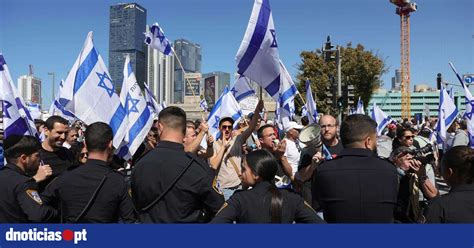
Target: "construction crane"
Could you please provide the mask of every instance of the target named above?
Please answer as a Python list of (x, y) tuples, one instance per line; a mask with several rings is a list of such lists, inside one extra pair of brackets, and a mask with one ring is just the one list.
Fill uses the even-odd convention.
[(397, 6), (396, 10), (396, 14), (400, 16), (400, 26), (401, 32), (400, 36), (401, 50), (401, 84), (402, 106), (402, 117), (403, 119), (411, 117), (410, 104), (410, 13), (417, 11), (417, 5), (409, 0), (390, 0), (391, 3)]

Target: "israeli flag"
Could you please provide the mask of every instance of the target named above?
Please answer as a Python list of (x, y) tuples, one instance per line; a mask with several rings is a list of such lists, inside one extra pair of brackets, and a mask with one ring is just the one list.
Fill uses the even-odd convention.
[(269, 2), (269, 0), (255, 0), (251, 16), (244, 37), (237, 53), (236, 58), (238, 69), (238, 74), (248, 77), (266, 90), (275, 101), (279, 101), (280, 85), (280, 68), (278, 48), (275, 29)]
[(255, 91), (250, 85), (250, 79), (244, 76), (239, 76), (231, 90), (232, 93), (237, 101), (239, 102), (246, 98), (250, 96), (255, 95)]
[[(216, 140), (220, 137), (219, 126), (219, 122), (222, 118), (227, 117), (231, 117), (234, 121), (234, 129), (237, 125), (242, 117), (242, 111), (237, 101), (234, 97), (231, 91), (226, 86), (222, 94), (215, 104), (209, 115), (207, 122), (209, 126), (209, 132)], [(203, 140), (205, 144), (205, 139), (203, 139)]]
[(363, 102), (359, 96), (358, 101), (357, 107), (356, 114), (363, 114), (365, 115), (364, 105)]
[(307, 105), (303, 105), (301, 109), (301, 116), (303, 117), (304, 116), (308, 116), (308, 112), (306, 106)]
[(161, 110), (160, 108), (160, 111), (166, 108), (167, 106), (166, 102), (164, 101), (163, 101), (160, 106)]
[(454, 122), (458, 114), (458, 111), (453, 101), (450, 97), (446, 89), (441, 85), (440, 98), (438, 113), (438, 120), (437, 125), (435, 130), (436, 132), (436, 139), (439, 145), (446, 141), (448, 127)]
[(200, 105), (201, 109), (205, 112), (209, 111), (208, 110), (208, 105), (204, 97), (202, 100), (201, 98)]
[(456, 75), (461, 84), (464, 89), (465, 93), (465, 105), (466, 103), (465, 110), (466, 108), (463, 118), (465, 118), (467, 122), (467, 128), (469, 139), (469, 143), (470, 147), (474, 149), (474, 98), (468, 88), (464, 83), (463, 81), (451, 62), (449, 62), (450, 65), (453, 71)]
[(32, 118), (35, 119), (41, 119), (41, 114), (42, 116), (41, 109), (41, 105), (36, 103), (27, 102), (26, 104), (28, 109), (30, 113)]
[(124, 120), (126, 116), (126, 112), (120, 101), (119, 97), (115, 92), (114, 84), (104, 63), (100, 55), (93, 45), (92, 32), (89, 32), (86, 39), (83, 47), (78, 57), (68, 75), (64, 83), (64, 88), (61, 94), (61, 98), (63, 98), (65, 103), (66, 109), (72, 113), (79, 119), (88, 125), (99, 121), (107, 123), (112, 128), (114, 136), (113, 143), (114, 147), (118, 148), (125, 135), (127, 128), (126, 122)]
[(305, 109), (307, 109), (308, 114), (307, 114), (309, 122), (309, 124), (317, 123), (318, 121), (318, 115), (317, 106), (315, 101), (313, 98), (312, 90), (311, 88), (310, 81), (308, 80), (306, 80), (305, 89), (306, 87), (306, 100)]
[(385, 113), (377, 106), (375, 102), (373, 104), (372, 114), (371, 112), (371, 118), (376, 121), (377, 125), (377, 135), (380, 136), (382, 135), (382, 132), (386, 126), (392, 122), (392, 120), (390, 116), (389, 116)]
[(290, 121), (291, 121), (292, 116), (290, 104), (288, 104), (284, 106), (281, 105), (281, 102), (278, 101), (276, 106), (275, 117), (276, 123), (279, 130), (282, 131), (288, 126)]
[(155, 116), (158, 116), (162, 109), (163, 109), (161, 105), (159, 104), (158, 103), (152, 93), (147, 83), (144, 83), (145, 89), (145, 96), (146, 102), (151, 112), (154, 113)]
[(295, 96), (298, 92), (296, 87), (290, 75), (281, 60), (279, 61), (281, 73), (281, 82), (280, 86), (279, 99), (281, 106), (289, 106), (287, 107), (291, 114), (291, 116), (294, 116), (295, 109), (294, 104), (294, 100)]
[(172, 52), (172, 48), (170, 43), (164, 34), (158, 23), (156, 23), (151, 26), (149, 30), (146, 31), (145, 36), (146, 36), (145, 43), (147, 44), (154, 49), (156, 49), (160, 51), (165, 55), (171, 55)]
[(123, 72), (124, 76), (120, 97), (120, 101), (125, 108), (127, 114), (125, 120), (127, 122), (128, 130), (124, 139), (128, 144), (122, 147), (118, 153), (119, 157), (125, 158), (127, 160), (131, 158), (144, 140), (153, 123), (153, 118), (145, 98), (142, 93), (132, 69), (132, 65), (130, 61), (130, 56), (127, 54), (125, 61)]
[(3, 109), (2, 119), (3, 118), (4, 139), (11, 135), (27, 135), (38, 136), (34, 121), (23, 100), (19, 94), (11, 78), (8, 67), (4, 58), (3, 54), (0, 53), (0, 100), (2, 101)]
[(73, 114), (64, 107), (68, 103), (67, 99), (65, 99), (61, 97), (61, 93), (63, 90), (64, 80), (61, 80), (59, 85), (59, 89), (55, 98), (51, 104), (51, 105), (49, 109), (49, 113), (51, 116), (54, 115), (58, 115), (66, 119), (71, 122), (75, 121), (78, 118), (75, 118), (74, 114)]

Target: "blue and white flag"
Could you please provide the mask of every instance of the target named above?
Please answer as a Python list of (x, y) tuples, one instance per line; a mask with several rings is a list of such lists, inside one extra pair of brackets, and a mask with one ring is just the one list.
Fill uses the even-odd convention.
[(208, 110), (208, 105), (204, 97), (202, 100), (201, 98), (200, 105), (201, 109), (205, 112), (209, 111)]
[(120, 101), (119, 97), (115, 92), (115, 88), (106, 66), (97, 50), (95, 49), (92, 38), (92, 32), (89, 32), (86, 39), (83, 47), (78, 57), (68, 75), (64, 83), (64, 88), (61, 95), (65, 102), (66, 109), (72, 113), (86, 124), (89, 125), (95, 122), (105, 122), (112, 128), (114, 136), (113, 143), (114, 147), (118, 148), (127, 130), (127, 126), (124, 120), (126, 116), (126, 112)]
[(279, 99), (281, 106), (286, 106), (288, 105), (287, 109), (291, 112), (291, 116), (294, 116), (295, 109), (294, 104), (294, 100), (295, 96), (298, 92), (296, 87), (290, 75), (281, 60), (278, 62), (280, 63), (281, 79), (280, 90), (279, 95)]
[(303, 117), (304, 116), (308, 116), (308, 112), (306, 106), (307, 105), (303, 105), (301, 108), (301, 116)]
[(455, 120), (458, 114), (458, 111), (453, 101), (450, 97), (446, 89), (441, 85), (440, 98), (438, 113), (438, 120), (437, 125), (435, 130), (436, 134), (436, 139), (439, 145), (446, 141), (447, 134), (447, 130), (449, 127)]
[[(222, 118), (227, 117), (231, 117), (234, 121), (234, 128), (237, 126), (243, 114), (239, 104), (234, 97), (231, 91), (226, 86), (222, 94), (215, 104), (209, 115), (207, 122), (209, 126), (209, 134), (213, 135), (216, 140), (220, 137), (219, 126), (219, 122)], [(203, 140), (205, 144), (205, 139), (203, 139)]]
[(306, 80), (305, 89), (306, 87), (306, 100), (305, 109), (307, 109), (308, 115), (307, 113), (309, 124), (317, 123), (318, 121), (318, 115), (317, 106), (315, 100), (314, 100), (311, 87), (310, 82), (309, 80)]
[(33, 119), (41, 119), (41, 114), (42, 116), (41, 109), (41, 105), (36, 103), (26, 102), (27, 108), (29, 110), (30, 114)]
[(449, 62), (450, 65), (452, 69), (456, 75), (461, 84), (464, 89), (465, 93), (465, 112), (463, 116), (463, 118), (465, 118), (467, 122), (467, 128), (469, 139), (469, 143), (470, 147), (474, 149), (474, 98), (468, 88), (464, 83), (463, 81), (451, 62)]
[(163, 101), (160, 106), (161, 107), (160, 111), (166, 108), (167, 106), (166, 102), (164, 101)]
[(373, 104), (372, 114), (371, 112), (371, 118), (376, 121), (377, 125), (377, 135), (380, 136), (382, 135), (382, 132), (386, 126), (392, 122), (392, 120), (390, 116), (389, 116), (385, 113), (377, 106), (375, 102)]
[(3, 105), (3, 117), (4, 139), (11, 135), (28, 135), (37, 136), (37, 131), (33, 119), (24, 102), (17, 90), (11, 78), (7, 64), (2, 54), (0, 54), (0, 99)]
[(365, 115), (364, 105), (363, 102), (359, 96), (358, 101), (357, 108), (355, 113), (358, 114), (363, 114)]
[(127, 145), (122, 147), (118, 152), (118, 156), (128, 160), (133, 156), (140, 145), (141, 145), (149, 131), (153, 123), (153, 118), (145, 98), (142, 93), (132, 69), (132, 65), (130, 61), (130, 56), (127, 54), (125, 61), (123, 72), (124, 78), (123, 83), (121, 88), (120, 101), (125, 108), (127, 114), (125, 120), (127, 122), (128, 130), (124, 138), (124, 140)]
[(232, 93), (237, 101), (239, 102), (246, 98), (250, 96), (255, 95), (255, 91), (250, 85), (250, 79), (244, 76), (239, 76), (239, 78), (235, 81), (234, 85), (231, 90)]
[(269, 2), (269, 0), (255, 0), (251, 16), (244, 37), (237, 53), (236, 58), (238, 69), (238, 74), (248, 77), (266, 90), (275, 101), (279, 101), (280, 85), (280, 66), (278, 48), (275, 29)]
[(71, 122), (74, 122), (76, 119), (73, 113), (72, 113), (66, 109), (65, 105), (67, 105), (68, 101), (67, 99), (61, 97), (61, 92), (63, 92), (63, 90), (64, 80), (61, 80), (59, 85), (59, 89), (55, 98), (51, 104), (50, 108), (49, 109), (49, 114), (52, 115), (58, 115), (66, 119)]
[(145, 89), (145, 98), (148, 106), (151, 112), (157, 117), (163, 108), (162, 107), (156, 100), (151, 91), (147, 83), (144, 83)]
[(145, 36), (146, 36), (145, 43), (147, 44), (154, 49), (156, 49), (160, 51), (165, 55), (171, 55), (172, 52), (172, 48), (170, 43), (164, 34), (158, 23), (156, 23), (151, 26), (149, 30), (146, 31)]

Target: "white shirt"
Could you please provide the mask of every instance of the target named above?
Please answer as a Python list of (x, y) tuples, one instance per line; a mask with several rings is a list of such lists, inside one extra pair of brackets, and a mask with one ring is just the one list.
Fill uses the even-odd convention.
[(301, 153), (297, 146), (295, 142), (286, 138), (283, 140), (286, 140), (286, 150), (284, 156), (286, 156), (289, 163), (292, 168), (292, 173), (294, 176), (298, 169), (299, 159), (300, 161), (300, 155)]

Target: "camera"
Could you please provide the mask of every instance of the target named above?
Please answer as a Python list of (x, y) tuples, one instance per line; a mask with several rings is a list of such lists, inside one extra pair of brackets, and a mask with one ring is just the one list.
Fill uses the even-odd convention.
[(426, 146), (416, 149), (408, 151), (410, 152), (407, 152), (413, 156), (413, 159), (415, 159), (419, 161), (424, 165), (432, 163), (434, 160), (434, 152), (433, 147), (431, 144), (427, 144)]

